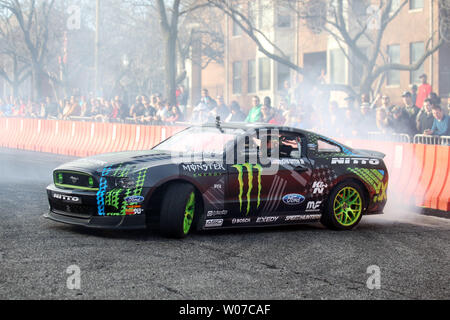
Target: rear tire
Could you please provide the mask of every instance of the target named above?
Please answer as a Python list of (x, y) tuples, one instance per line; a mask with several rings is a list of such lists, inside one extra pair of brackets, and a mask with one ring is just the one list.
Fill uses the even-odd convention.
[(160, 216), (160, 231), (164, 236), (174, 238), (184, 238), (189, 234), (191, 230), (195, 228), (194, 222), (196, 217), (197, 203), (195, 188), (191, 185), (187, 183), (175, 183), (168, 186), (165, 191), (162, 202)]
[(345, 181), (334, 188), (325, 207), (324, 213), (322, 216), (321, 223), (329, 229), (342, 231), (343, 230), (352, 230), (359, 224), (363, 215), (364, 215), (365, 201), (364, 193), (359, 184), (352, 181)]

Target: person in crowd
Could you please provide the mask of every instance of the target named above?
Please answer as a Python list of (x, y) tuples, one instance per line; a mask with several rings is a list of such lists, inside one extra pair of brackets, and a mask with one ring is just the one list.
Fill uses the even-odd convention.
[(262, 106), (260, 102), (260, 98), (258, 96), (254, 96), (252, 99), (252, 107), (245, 121), (245, 122), (250, 123), (256, 123), (261, 121), (261, 108)]
[(58, 104), (54, 102), (51, 98), (52, 97), (46, 97), (45, 99), (46, 117), (46, 118), (51, 119), (57, 119), (60, 113), (60, 111), (58, 107)]
[(437, 93), (433, 92), (431, 92), (428, 98), (430, 98), (432, 100), (434, 105), (441, 105), (442, 100)]
[(142, 96), (137, 96), (135, 100), (135, 103), (131, 106), (129, 115), (136, 123), (138, 118), (143, 116), (144, 115), (144, 111), (143, 100)]
[(378, 131), (384, 134), (390, 134), (394, 132), (392, 125), (391, 120), (387, 111), (385, 108), (378, 108), (376, 112), (376, 124)]
[(424, 134), (429, 135), (442, 136), (446, 136), (450, 135), (450, 123), (449, 125), (450, 118), (448, 114), (444, 114), (443, 110), (442, 109), (439, 105), (435, 105), (434, 107), (433, 105), (432, 111), (434, 118), (434, 122), (432, 127), (431, 130), (425, 130)]
[[(410, 119), (411, 124), (411, 128), (416, 128), (415, 123), (418, 114), (421, 109), (414, 105), (412, 99), (412, 94), (409, 92), (404, 92), (402, 96), (404, 105), (404, 109), (408, 115)], [(415, 130), (411, 130), (414, 135), (416, 134)]]
[(264, 102), (261, 108), (261, 122), (269, 124), (279, 125), (283, 125), (285, 121), (285, 119), (279, 115), (277, 111), (272, 107), (270, 97), (264, 97)]
[(386, 109), (388, 113), (392, 113), (393, 109), (395, 106), (391, 104), (391, 101), (389, 96), (385, 95), (383, 95), (381, 99), (381, 108), (385, 108)]
[(424, 105), (423, 107), (418, 114), (416, 120), (416, 128), (418, 133), (422, 135), (425, 131), (433, 129), (432, 128), (434, 123), (434, 118), (432, 110), (433, 106), (433, 101), (429, 98), (424, 101)]
[(289, 111), (286, 114), (286, 120), (284, 125), (289, 127), (298, 128), (305, 128), (305, 124), (303, 122), (303, 118), (301, 112)]
[(156, 115), (156, 109), (152, 106), (151, 101), (147, 96), (143, 96), (142, 102), (143, 108), (143, 112), (141, 116), (137, 119), (138, 122), (147, 124), (151, 124), (153, 120)]
[(416, 84), (413, 84), (411, 87), (411, 97), (414, 105), (417, 105), (417, 100), (418, 88)]
[(179, 122), (183, 121), (182, 115), (181, 112), (177, 106), (172, 106), (167, 118), (166, 119), (166, 123), (171, 124), (176, 124), (174, 123)]
[(450, 94), (449, 92), (447, 99), (447, 108), (446, 106), (447, 110), (447, 114), (449, 114), (450, 116)]
[(246, 118), (245, 114), (242, 111), (240, 106), (236, 101), (232, 101), (230, 108), (230, 112), (229, 116), (225, 118), (225, 122), (229, 122), (227, 123), (234, 122), (244, 122)]
[(180, 114), (185, 114), (189, 98), (189, 94), (188, 93), (183, 85), (180, 85), (178, 88), (177, 96), (177, 100), (179, 107), (179, 111), (182, 113)]
[(214, 100), (209, 96), (209, 92), (207, 89), (203, 89), (202, 92), (202, 97), (198, 105), (193, 109), (192, 118), (192, 122), (197, 123), (204, 123), (209, 121), (210, 117), (210, 112), (217, 106), (217, 102)]
[(397, 106), (393, 108), (392, 113), (392, 126), (394, 130), (395, 133), (402, 134), (406, 134), (410, 136), (413, 136), (415, 132), (415, 128), (411, 128), (411, 124), (410, 117), (406, 112), (404, 108), (399, 106)]
[(66, 104), (65, 111), (63, 115), (63, 120), (67, 120), (71, 117), (79, 117), (81, 114), (81, 107), (75, 96), (71, 96), (71, 97), (68, 103), (68, 109)]
[(372, 113), (372, 111), (370, 108), (370, 104), (366, 102), (362, 104), (360, 110), (360, 120), (356, 129), (359, 135), (364, 135), (368, 133), (376, 130), (376, 123), (375, 118)]
[(422, 74), (419, 78), (421, 80), (421, 84), (418, 89), (416, 105), (420, 108), (424, 107), (423, 106), (424, 101), (428, 98), (430, 94), (433, 90), (431, 85), (427, 83), (427, 76), (426, 74)]
[(230, 112), (229, 108), (228, 107), (225, 103), (224, 97), (219, 95), (217, 98), (217, 102), (218, 102), (217, 106), (211, 110), (209, 117), (209, 122), (214, 122), (216, 118), (216, 117), (220, 117), (221, 119), (225, 119), (229, 116)]
[(357, 131), (354, 129), (356, 128), (358, 123), (358, 118), (356, 113), (355, 115), (355, 110), (347, 107), (345, 110), (343, 119), (342, 121), (343, 125), (343, 129), (342, 129), (344, 136), (348, 137), (357, 135)]

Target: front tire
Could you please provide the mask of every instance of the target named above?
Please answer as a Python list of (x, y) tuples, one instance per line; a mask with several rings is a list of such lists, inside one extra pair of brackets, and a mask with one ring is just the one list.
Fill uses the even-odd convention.
[(347, 181), (338, 185), (331, 193), (322, 216), (321, 223), (328, 228), (334, 230), (353, 230), (360, 222), (364, 213), (365, 203), (364, 193), (359, 184), (352, 181)]
[(176, 183), (168, 186), (163, 197), (160, 216), (160, 231), (165, 236), (173, 238), (185, 238), (190, 233), (191, 229), (195, 229), (194, 220), (196, 217), (197, 202), (195, 189), (192, 185), (185, 183)]

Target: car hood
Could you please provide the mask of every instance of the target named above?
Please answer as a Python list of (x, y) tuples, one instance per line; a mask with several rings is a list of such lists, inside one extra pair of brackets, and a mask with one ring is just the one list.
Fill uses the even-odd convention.
[(92, 173), (101, 173), (103, 169), (109, 167), (114, 168), (122, 165), (135, 165), (136, 169), (153, 166), (172, 163), (171, 154), (158, 151), (130, 151), (126, 152), (109, 153), (76, 160), (65, 164), (54, 170), (74, 170)]

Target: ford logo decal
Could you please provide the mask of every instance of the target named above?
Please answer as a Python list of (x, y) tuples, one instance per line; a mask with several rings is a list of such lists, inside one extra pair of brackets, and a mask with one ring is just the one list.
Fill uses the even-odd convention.
[(144, 197), (140, 196), (132, 196), (125, 198), (125, 201), (129, 203), (140, 203), (144, 202)]
[(302, 204), (305, 200), (305, 197), (299, 194), (291, 194), (284, 196), (283, 199), (282, 199), (285, 204), (290, 205), (298, 205)]

